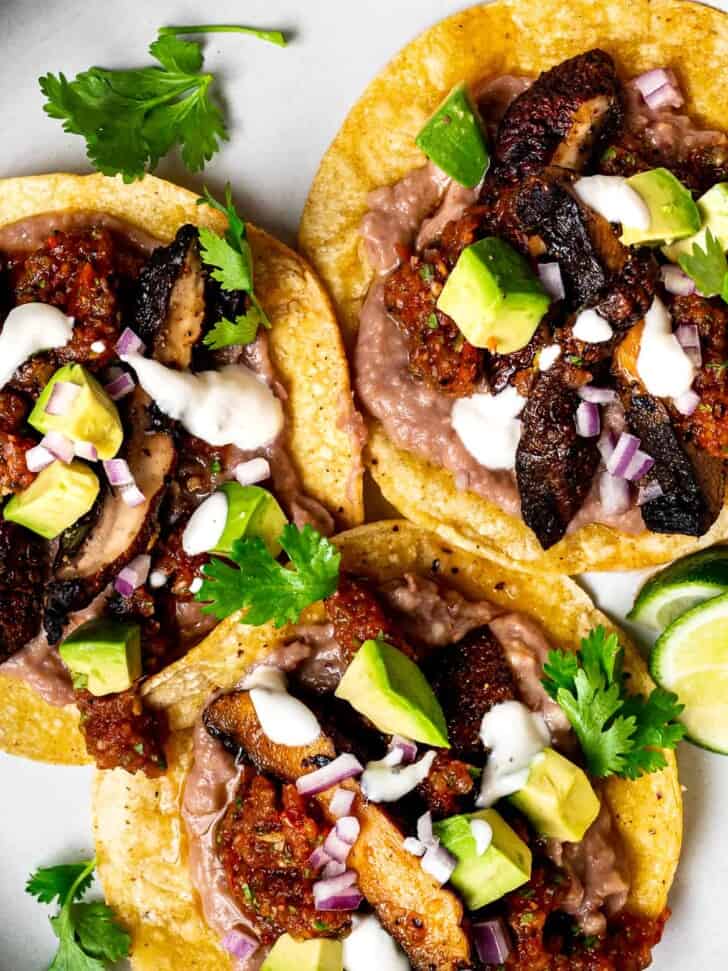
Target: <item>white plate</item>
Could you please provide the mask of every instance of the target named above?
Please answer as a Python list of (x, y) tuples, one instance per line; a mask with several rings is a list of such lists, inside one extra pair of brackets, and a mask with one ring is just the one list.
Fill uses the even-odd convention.
[[(90, 3), (82, 0), (0, 0), (0, 36), (3, 40), (0, 73), (2, 137), (0, 141), (0, 176), (57, 171), (87, 171), (81, 138), (63, 134), (60, 123), (45, 118), (36, 77), (50, 70), (71, 75), (96, 63), (111, 68), (143, 63), (157, 27), (166, 23), (241, 22), (288, 29), (296, 34), (296, 42), (284, 51), (235, 34), (211, 36), (206, 45), (206, 64), (221, 78), (232, 138), (206, 170), (204, 180), (216, 194), (230, 179), (244, 215), (289, 241), (294, 239), (300, 212), (318, 163), (348, 109), (371, 78), (401, 46), (430, 24), (465, 5), (454, 0), (269, 0), (219, 0), (215, 3), (127, 0)], [(88, 801), (90, 770), (51, 768), (0, 755), (0, 861), (0, 971), (39, 971), (47, 965), (55, 949), (46, 911), (23, 892), (27, 874), (37, 866), (80, 857), (91, 852)], [(686, 787), (686, 848), (671, 902), (675, 913), (653, 963), (656, 971), (693, 967), (713, 971), (726, 966), (720, 932), (728, 900), (728, 841), (722, 821), (728, 798), (728, 768), (722, 759), (685, 745), (680, 752), (682, 780)], [(628, 575), (605, 575), (589, 579), (602, 605), (619, 619), (629, 607), (636, 580)], [(190, 176), (173, 161), (166, 161), (157, 173), (199, 190), (204, 178)]]

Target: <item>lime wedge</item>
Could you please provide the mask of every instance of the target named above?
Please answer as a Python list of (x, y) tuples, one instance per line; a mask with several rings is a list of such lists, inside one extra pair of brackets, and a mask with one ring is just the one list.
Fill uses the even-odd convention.
[(652, 576), (641, 589), (627, 618), (657, 629), (664, 629), (678, 617), (696, 605), (728, 591), (728, 546), (715, 546), (680, 559)]
[(669, 626), (657, 640), (650, 657), (650, 671), (655, 681), (662, 687), (676, 693), (685, 707), (680, 719), (687, 731), (687, 738), (701, 747), (723, 754), (728, 754), (728, 592), (688, 610)]

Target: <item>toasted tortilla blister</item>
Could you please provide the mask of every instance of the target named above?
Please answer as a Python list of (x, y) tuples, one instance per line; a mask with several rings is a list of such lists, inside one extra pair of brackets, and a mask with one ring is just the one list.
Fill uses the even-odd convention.
[[(187, 846), (180, 811), (184, 783), (191, 764), (191, 727), (213, 690), (231, 690), (254, 664), (295, 638), (292, 627), (249, 627), (235, 615), (222, 623), (195, 654), (184, 658), (147, 682), (146, 701), (167, 710), (174, 729), (169, 772), (165, 778), (152, 780), (118, 770), (97, 773), (94, 782), (94, 826), (100, 874), (108, 900), (132, 933), (134, 943), (133, 966), (140, 971), (171, 971), (181, 966), (202, 971), (231, 967), (230, 960), (206, 924), (187, 869)], [(576, 650), (582, 637), (596, 625), (615, 628), (575, 583), (564, 576), (535, 576), (499, 562), (453, 548), (434, 535), (402, 520), (363, 526), (337, 536), (343, 568), (380, 584), (409, 572), (437, 578), (470, 599), (486, 599), (507, 609), (523, 612), (537, 622), (553, 645)], [(634, 782), (611, 778), (604, 789), (623, 840), (632, 876), (632, 888), (628, 906), (638, 913), (655, 916), (663, 911), (678, 861), (682, 835), (682, 803), (674, 754), (667, 752), (668, 768)], [(640, 654), (620, 631), (634, 691), (648, 692), (653, 687)], [(321, 603), (310, 608), (303, 620), (311, 623), (326, 617)]]
[[(305, 492), (322, 503), (342, 526), (354, 526), (363, 520), (362, 481), (358, 441), (350, 426), (352, 406), (348, 367), (337, 322), (330, 300), (306, 262), (292, 250), (262, 230), (248, 224), (248, 236), (255, 260), (256, 292), (272, 324), (270, 347), (272, 362), (287, 393), (286, 412), (289, 452), (298, 470)], [(118, 178), (53, 174), (0, 180), (0, 227), (38, 214), (56, 211), (94, 211), (113, 215), (167, 244), (182, 224), (191, 223), (209, 227), (222, 234), (226, 227), (225, 216), (208, 206), (198, 206), (196, 194), (152, 176), (127, 186)], [(26, 683), (0, 675), (0, 750), (47, 762), (77, 764), (87, 761), (75, 706), (60, 709), (49, 706)]]
[[(359, 228), (371, 190), (394, 183), (426, 161), (415, 145), (415, 136), (446, 93), (456, 84), (507, 74), (536, 76), (539, 72), (596, 46), (614, 55), (622, 78), (665, 65), (675, 69), (688, 99), (684, 110), (706, 127), (725, 128), (724, 86), (726, 13), (684, 0), (576, 0), (567, 4), (560, 0), (504, 0), (491, 4), (472, 7), (435, 25), (405, 47), (371, 83), (346, 119), (322, 161), (305, 206), (300, 229), (300, 246), (321, 276), (333, 298), (349, 349), (355, 345), (360, 310), (373, 276), (362, 249)], [(644, 532), (631, 535), (603, 525), (588, 525), (569, 534), (546, 552), (526, 524), (475, 493), (456, 490), (453, 475), (394, 445), (374, 422), (365, 461), (386, 499), (411, 520), (472, 551), (517, 560), (523, 568), (573, 574), (587, 570), (634, 569), (668, 561), (728, 536), (728, 510), (725, 506), (709, 532), (700, 539)]]

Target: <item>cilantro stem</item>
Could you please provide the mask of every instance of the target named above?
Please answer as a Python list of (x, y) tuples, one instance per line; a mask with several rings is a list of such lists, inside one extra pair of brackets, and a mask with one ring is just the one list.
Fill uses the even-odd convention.
[(284, 33), (278, 30), (269, 30), (239, 25), (225, 24), (223, 25), (173, 25), (159, 28), (159, 35), (201, 34), (208, 33), (238, 33), (249, 34), (280, 47), (288, 46)]
[(95, 869), (97, 864), (97, 860), (95, 855), (88, 863), (84, 869), (79, 875), (76, 880), (72, 885), (67, 896), (62, 905), (64, 909), (68, 903), (75, 901), (77, 889)]

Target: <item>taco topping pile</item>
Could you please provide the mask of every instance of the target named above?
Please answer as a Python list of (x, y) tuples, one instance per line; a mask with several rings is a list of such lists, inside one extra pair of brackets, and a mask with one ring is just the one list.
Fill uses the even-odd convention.
[(705, 535), (722, 507), (725, 483), (728, 323), (728, 136), (698, 129), (682, 111), (683, 97), (672, 71), (657, 69), (623, 83), (609, 55), (593, 49), (558, 65), (534, 80), (507, 76), (455, 88), (426, 124), (416, 141), (431, 161), (396, 184), (373, 192), (361, 229), (368, 258), (377, 275), (363, 307), (356, 354), (357, 392), (393, 443), (451, 471), (460, 489), (470, 489), (524, 520), (545, 550), (582, 524), (603, 523), (631, 532)]

